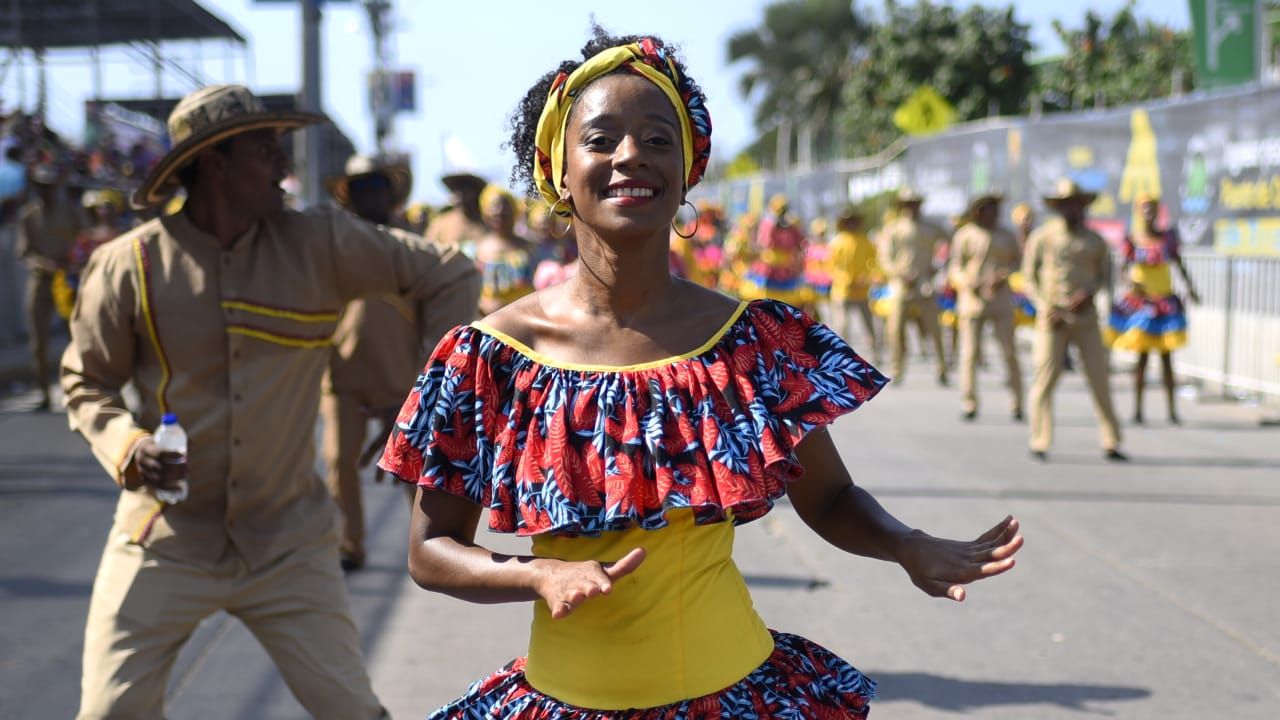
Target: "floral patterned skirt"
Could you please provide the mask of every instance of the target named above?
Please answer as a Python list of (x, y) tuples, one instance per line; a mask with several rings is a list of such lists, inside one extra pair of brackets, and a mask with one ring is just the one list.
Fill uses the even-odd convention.
[(652, 708), (620, 710), (589, 709), (567, 704), (534, 689), (524, 677), (525, 657), (516, 659), (492, 675), (472, 685), (464, 696), (432, 713), (428, 720), (467, 720), (474, 718), (501, 720), (702, 720), (759, 719), (777, 717), (820, 720), (865, 719), (875, 692), (875, 682), (830, 651), (800, 636), (773, 631), (775, 650), (765, 662), (740, 681), (716, 693)]

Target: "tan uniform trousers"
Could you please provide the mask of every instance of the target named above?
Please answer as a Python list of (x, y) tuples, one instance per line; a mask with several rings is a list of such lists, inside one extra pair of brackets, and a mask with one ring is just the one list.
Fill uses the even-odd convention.
[(313, 718), (341, 720), (384, 717), (363, 662), (358, 632), (351, 619), (350, 603), (338, 560), (334, 532), (295, 550), (255, 572), (250, 572), (234, 552), (230, 552), (211, 570), (157, 555), (130, 541), (126, 532), (115, 526), (106, 545), (94, 586), (85, 634), (80, 720), (115, 718), (134, 720), (164, 719), (164, 696), (171, 669), (180, 649), (201, 621), (220, 609), (240, 619), (270, 654), (291, 691)]
[(945, 381), (947, 376), (946, 363), (938, 317), (938, 308), (934, 297), (907, 298), (897, 294), (891, 298), (886, 324), (886, 332), (890, 346), (891, 376), (894, 381), (900, 382), (905, 376), (906, 330), (906, 322), (913, 318), (918, 318), (922, 334), (922, 341), (927, 339), (932, 342), (937, 366), (937, 376), (940, 381)]
[(1034, 378), (1030, 396), (1030, 416), (1031, 434), (1029, 446), (1032, 451), (1047, 451), (1052, 444), (1053, 428), (1053, 392), (1063, 369), (1067, 342), (1074, 344), (1080, 355), (1099, 425), (1101, 444), (1104, 450), (1119, 449), (1120, 433), (1111, 398), (1108, 357), (1102, 341), (1095, 310), (1089, 305), (1087, 310), (1074, 315), (1074, 322), (1053, 328), (1043, 312), (1037, 317), (1033, 344)]
[(989, 322), (993, 326), (995, 339), (999, 345), (1007, 369), (1010, 394), (1010, 412), (1017, 414), (1023, 411), (1023, 385), (1014, 336), (1014, 317), (1012, 307), (994, 308), (988, 304), (987, 312), (974, 316), (958, 318), (960, 357), (959, 379), (963, 412), (976, 412), (978, 408), (976, 389), (976, 372), (981, 354), (980, 348), (984, 326)]
[(54, 306), (52, 291), (53, 273), (32, 268), (26, 281), (25, 306), (30, 343), (32, 367), (36, 375), (36, 381), (43, 396), (48, 399), (50, 380), (48, 350)]
[[(343, 520), (340, 547), (342, 557), (360, 560), (366, 559), (365, 540), (366, 536), (365, 513), (363, 505), (359, 458), (369, 437), (368, 426), (370, 418), (364, 410), (372, 404), (361, 394), (324, 392), (321, 396), (320, 412), (324, 428), (323, 457), (326, 467), (326, 483), (330, 494), (338, 506)], [(411, 504), (417, 487), (405, 485)]]

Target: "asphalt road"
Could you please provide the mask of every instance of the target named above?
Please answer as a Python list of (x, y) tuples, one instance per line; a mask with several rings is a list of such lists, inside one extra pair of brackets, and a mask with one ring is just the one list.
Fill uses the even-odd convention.
[[(984, 413), (974, 425), (959, 423), (956, 390), (935, 387), (923, 367), (832, 430), (855, 479), (905, 522), (945, 536), (974, 536), (1009, 512), (1021, 519), (1027, 543), (1012, 573), (973, 587), (965, 604), (925, 597), (896, 566), (842, 555), (819, 541), (786, 506), (739, 531), (736, 558), (770, 627), (803, 634), (837, 651), (880, 683), (874, 718), (1074, 719), (1085, 717), (1273, 719), (1280, 700), (1280, 428), (1258, 423), (1267, 410), (1184, 398), (1180, 429), (1152, 419), (1144, 428), (1124, 427), (1131, 464), (1103, 463), (1082, 379), (1068, 374), (1058, 395), (1059, 434), (1048, 465), (1027, 458), (1026, 427), (1006, 418), (1000, 377), (983, 374)], [(0, 718), (25, 720), (73, 717), (77, 706), (81, 635), (91, 586), (117, 492), (61, 415), (25, 412), (35, 399), (28, 395), (0, 400), (0, 603)], [(524, 649), (528, 606), (474, 606), (416, 589), (403, 569), (407, 518), (403, 493), (371, 482), (366, 487), (372, 564), (349, 581), (375, 688), (396, 719), (420, 717)], [(171, 678), (167, 717), (174, 719), (307, 717), (258, 645), (236, 620), (219, 614), (207, 620), (188, 643)], [(1117, 408), (1127, 417), (1131, 401), (1124, 377), (1117, 375)], [(512, 538), (484, 535), (493, 547), (517, 551), (527, 544)], [(1164, 416), (1158, 391), (1148, 394), (1147, 418)]]

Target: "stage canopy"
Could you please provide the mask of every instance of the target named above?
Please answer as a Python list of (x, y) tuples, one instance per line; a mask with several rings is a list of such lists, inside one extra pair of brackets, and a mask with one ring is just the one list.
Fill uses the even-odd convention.
[(246, 39), (224, 21), (191, 0), (0, 0), (0, 45), (21, 48), (79, 48), (140, 42), (157, 42), (220, 39), (244, 45)]

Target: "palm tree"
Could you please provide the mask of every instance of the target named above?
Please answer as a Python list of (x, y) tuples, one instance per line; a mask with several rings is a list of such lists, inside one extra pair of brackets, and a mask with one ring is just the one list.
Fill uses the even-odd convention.
[[(869, 35), (869, 27), (856, 14), (854, 3), (844, 0), (780, 0), (767, 6), (761, 26), (736, 33), (728, 40), (728, 58), (731, 63), (750, 62), (740, 81), (740, 89), (744, 98), (756, 100), (755, 125), (762, 133), (776, 129), (779, 137), (780, 159), (790, 156), (791, 128), (807, 129), (801, 134), (812, 134), (820, 154), (830, 155), (844, 150), (836, 137), (836, 118), (844, 96), (843, 88), (855, 66), (851, 59)], [(801, 156), (805, 158), (812, 147), (801, 147)]]

